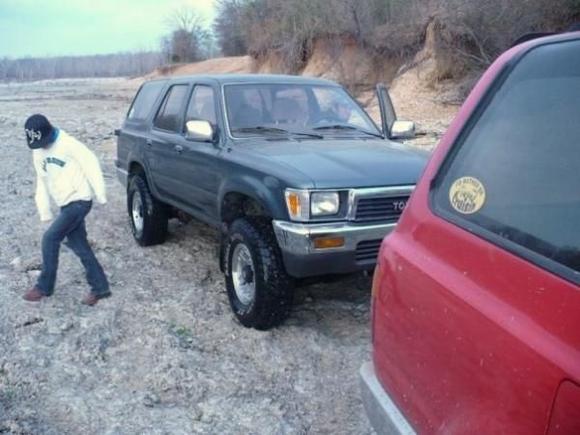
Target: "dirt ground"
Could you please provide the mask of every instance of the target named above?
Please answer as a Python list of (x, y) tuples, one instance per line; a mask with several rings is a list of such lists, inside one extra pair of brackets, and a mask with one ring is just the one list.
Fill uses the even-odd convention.
[[(352, 276), (333, 283), (319, 284), (299, 289), (291, 317), (282, 327), (264, 333), (240, 327), (231, 314), (217, 262), (217, 236), (213, 230), (200, 223), (171, 223), (169, 240), (162, 246), (140, 249), (130, 235), (123, 188), (114, 177), (115, 142), (112, 130), (119, 127), (139, 82), (124, 79), (47, 81), (28, 84), (0, 85), (0, 196), (2, 203), (0, 210), (0, 433), (102, 434), (127, 434), (136, 433), (361, 434), (372, 433), (360, 400), (357, 375), (360, 365), (370, 357), (369, 305), (370, 281), (365, 276)], [(53, 297), (36, 305), (22, 301), (21, 294), (34, 283), (40, 268), (39, 243), (43, 229), (34, 206), (34, 174), (22, 127), (27, 116), (37, 111), (46, 114), (54, 123), (88, 144), (101, 159), (108, 189), (109, 204), (95, 207), (88, 220), (89, 238), (111, 281), (113, 297), (92, 308), (80, 305), (81, 296), (88, 290), (80, 264), (68, 249), (63, 247), (57, 290)]]
[[(184, 225), (173, 221), (168, 241), (162, 246), (144, 249), (135, 245), (129, 230), (124, 190), (114, 177), (114, 129), (119, 127), (138, 82), (116, 79), (112, 80), (74, 80), (0, 86), (0, 146), (3, 154), (0, 160), (0, 406), (0, 433), (95, 433), (118, 434), (143, 433), (249, 433), (263, 434), (342, 433), (364, 434), (371, 432), (361, 403), (357, 377), (358, 367), (370, 357), (369, 281), (363, 277), (351, 277), (332, 284), (318, 284), (299, 290), (293, 313), (284, 326), (265, 333), (243, 328), (232, 317), (216, 260), (216, 235), (212, 229), (195, 222)], [(87, 143), (101, 158), (108, 188), (109, 204), (95, 207), (88, 220), (89, 238), (112, 283), (113, 297), (92, 308), (81, 306), (80, 299), (87, 290), (81, 265), (69, 250), (63, 247), (57, 290), (53, 297), (37, 305), (23, 302), (20, 295), (34, 283), (40, 267), (39, 243), (43, 228), (34, 209), (34, 175), (22, 128), (28, 114), (44, 112), (54, 123)]]

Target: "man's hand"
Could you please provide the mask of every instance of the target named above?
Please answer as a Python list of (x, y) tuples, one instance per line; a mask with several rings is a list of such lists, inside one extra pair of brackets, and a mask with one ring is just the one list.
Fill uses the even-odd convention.
[(44, 213), (40, 215), (40, 221), (43, 223), (52, 221), (53, 217), (52, 213), (48, 212), (49, 213)]

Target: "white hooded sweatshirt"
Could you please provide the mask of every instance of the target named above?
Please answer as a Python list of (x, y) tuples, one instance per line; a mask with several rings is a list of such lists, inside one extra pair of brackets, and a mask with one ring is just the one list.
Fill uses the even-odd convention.
[(37, 177), (37, 182), (35, 199), (41, 221), (52, 220), (52, 215), (49, 198), (52, 197), (57, 206), (62, 207), (72, 202), (81, 200), (90, 201), (95, 196), (97, 201), (102, 204), (106, 203), (106, 196), (104, 180), (98, 159), (85, 145), (62, 130), (59, 130), (57, 139), (48, 149), (33, 149), (33, 159)]

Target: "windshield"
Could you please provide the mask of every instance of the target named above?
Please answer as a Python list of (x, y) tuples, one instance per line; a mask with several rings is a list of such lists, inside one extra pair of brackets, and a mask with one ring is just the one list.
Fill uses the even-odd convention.
[(347, 93), (343, 88), (336, 86), (297, 84), (246, 84), (242, 85), (227, 85), (224, 89), (229, 127), (233, 137), (246, 137), (250, 135), (317, 132), (344, 134), (356, 134), (365, 133), (375, 135), (381, 134), (368, 116)]

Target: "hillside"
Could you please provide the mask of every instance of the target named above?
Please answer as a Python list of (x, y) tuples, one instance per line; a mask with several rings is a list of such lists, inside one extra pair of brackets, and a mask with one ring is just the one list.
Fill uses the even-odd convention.
[[(392, 98), (400, 118), (416, 121), (419, 131), (426, 134), (416, 144), (433, 145), (447, 127), (455, 114), (469, 84), (473, 78), (439, 80), (443, 54), (437, 48), (436, 37), (433, 31), (428, 31), (425, 46), (414, 58), (404, 63), (399, 59), (376, 60), (353, 44), (340, 44), (340, 48), (330, 40), (320, 40), (316, 43), (311, 55), (301, 70), (296, 72), (300, 75), (326, 78), (343, 84), (351, 91), (378, 123), (379, 117), (378, 103), (374, 94), (374, 85), (380, 81), (389, 85)], [(145, 78), (199, 74), (266, 73), (285, 73), (282, 61), (275, 54), (257, 59), (250, 56), (227, 57), (211, 59), (195, 63), (174, 65), (157, 69)]]

